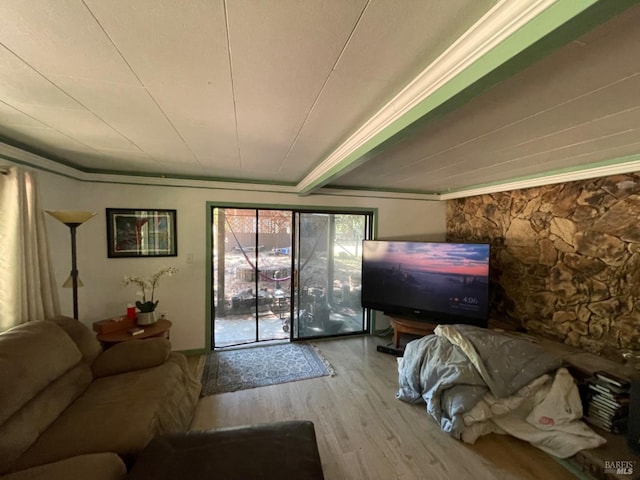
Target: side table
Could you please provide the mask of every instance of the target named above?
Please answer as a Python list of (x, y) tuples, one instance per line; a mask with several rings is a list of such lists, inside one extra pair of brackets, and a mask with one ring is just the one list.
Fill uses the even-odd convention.
[(133, 336), (129, 331), (129, 329), (118, 330), (107, 333), (98, 333), (96, 336), (97, 340), (101, 342), (105, 348), (114, 344), (132, 340), (136, 340), (155, 337), (160, 337), (169, 338), (169, 332), (172, 325), (172, 322), (166, 319), (161, 319), (154, 323), (149, 325), (140, 326), (143, 330), (143, 332)]
[(406, 333), (423, 336), (432, 334), (437, 326), (437, 324), (423, 321), (418, 321), (406, 319), (391, 317), (391, 322), (394, 332), (393, 342), (396, 349), (399, 348), (400, 342), (400, 336), (402, 333)]

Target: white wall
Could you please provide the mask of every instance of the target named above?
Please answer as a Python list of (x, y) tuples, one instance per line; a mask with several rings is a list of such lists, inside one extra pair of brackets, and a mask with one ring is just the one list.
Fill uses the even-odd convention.
[[(95, 321), (125, 313), (127, 304), (135, 301), (135, 287), (121, 285), (124, 274), (150, 275), (163, 266), (175, 266), (179, 271), (174, 276), (161, 279), (155, 298), (160, 300), (158, 312), (167, 312), (174, 325), (171, 331), (172, 344), (176, 350), (200, 349), (205, 347), (206, 275), (206, 202), (232, 202), (271, 205), (378, 208), (378, 238), (445, 240), (445, 202), (312, 195), (303, 197), (293, 194), (181, 187), (136, 186), (132, 185), (83, 182), (69, 179), (56, 174), (40, 171), (38, 176), (43, 208), (47, 210), (71, 209), (96, 211), (98, 215), (77, 229), (78, 267), (80, 277), (85, 286), (79, 290), (79, 318), (89, 326)], [(107, 258), (105, 208), (143, 208), (176, 209), (178, 225), (178, 256), (157, 258)], [(70, 275), (70, 244), (68, 228), (46, 214), (46, 222), (56, 276), (62, 283)], [(60, 288), (60, 299), (63, 314), (72, 315), (71, 290)], [(191, 265), (185, 261), (190, 253), (194, 259)]]

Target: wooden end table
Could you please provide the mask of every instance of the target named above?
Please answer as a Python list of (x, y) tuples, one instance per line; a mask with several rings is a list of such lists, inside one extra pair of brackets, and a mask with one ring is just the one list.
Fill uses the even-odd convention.
[(114, 344), (132, 340), (136, 340), (155, 337), (160, 337), (169, 338), (169, 331), (172, 325), (172, 322), (166, 319), (161, 319), (152, 324), (140, 326), (137, 328), (142, 328), (143, 332), (133, 336), (129, 331), (129, 329), (124, 329), (102, 334), (97, 334), (96, 338), (102, 343), (105, 348)]
[(406, 333), (424, 336), (427, 335), (433, 334), (434, 330), (437, 326), (437, 324), (423, 321), (418, 321), (399, 318), (391, 317), (391, 322), (394, 332), (393, 342), (396, 349), (399, 348), (400, 338), (401, 333)]

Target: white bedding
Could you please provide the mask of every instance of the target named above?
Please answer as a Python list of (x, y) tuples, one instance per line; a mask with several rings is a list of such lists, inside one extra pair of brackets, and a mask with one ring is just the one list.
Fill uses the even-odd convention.
[(560, 458), (567, 458), (584, 449), (596, 448), (607, 441), (598, 435), (580, 420), (582, 416), (582, 404), (572, 376), (565, 368), (559, 368), (554, 375), (546, 374), (539, 377), (510, 397), (498, 399), (489, 393), (471, 410), (464, 415), (465, 430), (462, 435), (462, 441), (473, 444), (479, 436), (493, 432), (511, 435), (528, 442), (546, 452)]
[(474, 443), (479, 436), (493, 432), (516, 436), (557, 457), (566, 458), (583, 449), (594, 448), (607, 442), (581, 421), (582, 407), (576, 384), (568, 371), (561, 367), (560, 360), (527, 341), (503, 336), (485, 329), (460, 325), (442, 326), (436, 328), (435, 334), (409, 343), (402, 358), (398, 358), (399, 374), (398, 399), (413, 403), (425, 401), (428, 413), (439, 423), (442, 430), (468, 443)]

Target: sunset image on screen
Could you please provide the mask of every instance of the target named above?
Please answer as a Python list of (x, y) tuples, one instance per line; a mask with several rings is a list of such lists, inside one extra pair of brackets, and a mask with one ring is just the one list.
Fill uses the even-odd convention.
[(487, 245), (482, 244), (414, 243), (395, 242), (393, 243), (375, 245), (370, 257), (373, 260), (378, 259), (390, 265), (400, 265), (403, 269), (416, 270), (437, 273), (443, 273), (463, 275), (488, 276), (488, 261), (489, 249)]
[(363, 242), (363, 276), (361, 302), (363, 306), (382, 311), (388, 315), (410, 316), (414, 318), (427, 319), (432, 322), (469, 323), (479, 326), (486, 326), (489, 308), (489, 274), (490, 244), (395, 241), (371, 241)]

